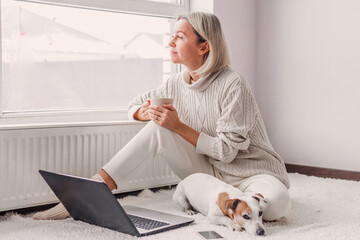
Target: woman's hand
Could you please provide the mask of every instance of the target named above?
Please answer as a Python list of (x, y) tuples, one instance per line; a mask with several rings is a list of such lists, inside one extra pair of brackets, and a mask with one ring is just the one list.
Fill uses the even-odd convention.
[(182, 127), (183, 123), (179, 120), (177, 111), (176, 110), (171, 104), (166, 104), (162, 107), (163, 106), (157, 106), (151, 105), (149, 106), (148, 115), (150, 119), (161, 126), (166, 128), (174, 132), (176, 132)]
[(191, 144), (196, 147), (198, 139), (201, 133), (183, 123), (179, 120), (177, 111), (171, 104), (167, 104), (162, 107), (150, 105), (148, 112), (150, 119), (161, 126), (166, 128), (178, 134)]
[(150, 120), (149, 115), (148, 117), (148, 112), (150, 104), (150, 100), (148, 99), (134, 114), (134, 116), (133, 114), (134, 119), (144, 121)]

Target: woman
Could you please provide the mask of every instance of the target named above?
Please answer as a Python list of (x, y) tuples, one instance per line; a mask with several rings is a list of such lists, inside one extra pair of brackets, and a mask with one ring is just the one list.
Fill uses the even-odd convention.
[[(156, 158), (162, 158), (166, 160), (173, 171), (182, 179), (193, 173), (200, 172), (210, 174), (240, 189), (245, 192), (262, 194), (268, 200), (268, 204), (263, 207), (263, 219), (268, 221), (277, 220), (287, 215), (290, 208), (289, 181), (283, 161), (279, 155), (275, 152), (267, 136), (264, 124), (257, 105), (246, 80), (240, 75), (229, 68), (230, 62), (228, 52), (219, 21), (214, 14), (200, 12), (195, 12), (185, 16), (179, 17), (174, 29), (174, 35), (170, 42), (172, 63), (183, 64), (187, 69), (176, 74), (160, 87), (135, 98), (130, 104), (129, 111), (129, 117), (140, 121), (150, 121), (131, 141), (112, 158), (94, 178), (105, 182), (111, 190), (116, 189), (118, 185), (144, 161)], [(34, 219), (62, 219), (70, 216), (60, 203), (54, 208), (34, 215)], [(148, 98), (169, 97), (174, 98), (174, 105), (154, 106), (148, 104)]]

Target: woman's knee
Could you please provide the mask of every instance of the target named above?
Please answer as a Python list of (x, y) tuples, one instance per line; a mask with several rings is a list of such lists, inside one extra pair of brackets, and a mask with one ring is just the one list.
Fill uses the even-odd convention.
[(283, 183), (273, 176), (269, 175), (258, 175), (251, 177), (243, 183), (243, 191), (247, 192), (260, 193), (268, 200), (266, 204), (262, 206), (264, 214), (263, 219), (267, 221), (271, 221), (278, 220), (288, 215), (290, 211), (291, 205), (291, 200), (289, 191)]
[(277, 189), (274, 191), (272, 193), (268, 198), (268, 204), (265, 210), (264, 209), (264, 214), (263, 219), (266, 221), (271, 221), (278, 220), (284, 217), (287, 217), (290, 211), (291, 207), (291, 200), (290, 195), (288, 190), (287, 190), (285, 186), (284, 189)]
[(148, 131), (152, 132), (151, 136), (152, 135), (153, 136), (169, 137), (175, 137), (177, 134), (166, 128), (159, 125), (152, 121), (151, 121), (144, 127), (146, 127)]

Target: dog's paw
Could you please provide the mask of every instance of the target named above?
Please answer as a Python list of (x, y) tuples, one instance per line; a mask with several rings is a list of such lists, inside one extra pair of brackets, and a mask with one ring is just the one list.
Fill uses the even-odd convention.
[(233, 231), (237, 231), (241, 232), (245, 230), (243, 227), (233, 224), (227, 227), (229, 228), (229, 229)]
[(189, 209), (190, 210), (185, 210), (185, 212), (189, 215), (193, 215), (197, 214), (197, 212), (193, 210)]

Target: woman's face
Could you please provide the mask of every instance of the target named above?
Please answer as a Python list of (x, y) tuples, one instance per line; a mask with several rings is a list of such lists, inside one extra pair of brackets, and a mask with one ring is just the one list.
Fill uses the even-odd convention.
[(184, 64), (189, 70), (194, 70), (200, 67), (203, 63), (203, 59), (204, 53), (203, 49), (204, 43), (199, 43), (197, 37), (188, 21), (184, 19), (180, 19), (180, 20), (176, 22), (174, 29), (174, 35), (168, 45), (171, 47), (171, 59), (173, 63)]

